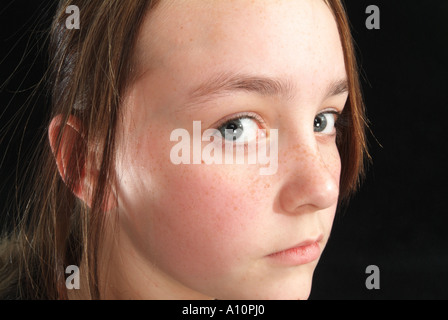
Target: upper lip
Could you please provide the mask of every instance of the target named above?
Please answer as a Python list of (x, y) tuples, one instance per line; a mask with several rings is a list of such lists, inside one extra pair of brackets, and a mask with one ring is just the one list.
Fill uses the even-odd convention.
[(322, 233), (321, 235), (317, 236), (319, 237), (310, 238), (297, 244), (284, 249), (279, 250), (269, 255), (272, 255), (286, 251), (296, 248), (301, 247), (305, 247), (321, 241), (323, 237)]

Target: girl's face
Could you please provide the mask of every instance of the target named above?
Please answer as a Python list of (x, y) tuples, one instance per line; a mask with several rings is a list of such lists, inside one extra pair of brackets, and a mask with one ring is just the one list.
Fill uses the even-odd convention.
[[(335, 141), (334, 121), (347, 101), (346, 76), (343, 53), (336, 23), (330, 10), (323, 1), (308, 0), (278, 1), (221, 0), (217, 1), (186, 0), (182, 1), (162, 1), (161, 5), (147, 16), (138, 38), (135, 58), (138, 77), (127, 91), (118, 133), (117, 192), (119, 201), (117, 243), (106, 265), (110, 271), (109, 293), (145, 298), (290, 299), (306, 299), (309, 294), (314, 269), (329, 237), (337, 205), (341, 164)], [(278, 166), (274, 174), (262, 175), (259, 170), (267, 164), (206, 164), (174, 164), (170, 152), (179, 141), (171, 141), (170, 136), (175, 129), (186, 129), (193, 139), (193, 121), (200, 121), (202, 133), (207, 129), (236, 129), (235, 135), (267, 142), (274, 137), (269, 130), (278, 129)], [(257, 134), (257, 129), (266, 129), (266, 137)], [(191, 141), (191, 160), (197, 149)], [(203, 151), (210, 142), (203, 142), (199, 149)]]

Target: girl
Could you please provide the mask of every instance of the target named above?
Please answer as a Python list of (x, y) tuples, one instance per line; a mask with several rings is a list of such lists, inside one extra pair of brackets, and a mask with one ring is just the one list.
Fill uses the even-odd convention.
[[(363, 173), (363, 160), (366, 153), (364, 114), (352, 41), (344, 8), (339, 0), (252, 1), (158, 0), (123, 1), (119, 0), (66, 0), (60, 2), (51, 31), (51, 61), (52, 113), (40, 170), (31, 195), (22, 205), (24, 215), (14, 232), (2, 242), (1, 296), (5, 298), (64, 299), (306, 299), (310, 292), (313, 272), (328, 240), (336, 210), (355, 190)], [(278, 137), (270, 153), (277, 151), (278, 167), (272, 175), (260, 175), (261, 163), (174, 163), (171, 156), (174, 144), (171, 133), (179, 129), (190, 133), (199, 121), (202, 133), (209, 129), (213, 137), (190, 150), (193, 158), (211, 144), (213, 150), (242, 147), (247, 158), (253, 150), (246, 148), (249, 142), (259, 145)], [(80, 13), (80, 29), (66, 29), (66, 7), (76, 5)], [(67, 285), (65, 269), (70, 266), (79, 267), (79, 290)]]

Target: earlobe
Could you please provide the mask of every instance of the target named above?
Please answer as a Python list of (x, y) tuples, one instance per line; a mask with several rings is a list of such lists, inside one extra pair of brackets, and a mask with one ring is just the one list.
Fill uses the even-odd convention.
[[(51, 121), (48, 132), (50, 145), (56, 162), (59, 173), (66, 185), (70, 188), (74, 195), (80, 199), (90, 207), (92, 206), (93, 198), (92, 199), (94, 181), (97, 179), (99, 173), (93, 160), (89, 162), (86, 157), (87, 147), (87, 142), (84, 137), (81, 122), (74, 116), (69, 116), (65, 125), (63, 115), (58, 115)], [(105, 211), (109, 211), (112, 207), (113, 199), (108, 199), (107, 203), (103, 209)], [(60, 143), (58, 140), (61, 134)]]

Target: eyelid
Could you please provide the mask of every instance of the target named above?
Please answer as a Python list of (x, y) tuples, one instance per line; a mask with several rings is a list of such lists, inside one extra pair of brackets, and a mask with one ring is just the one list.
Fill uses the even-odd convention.
[(342, 110), (339, 110), (335, 108), (326, 108), (328, 109), (321, 110), (321, 111), (317, 113), (317, 115), (322, 114), (329, 113), (339, 115), (342, 113)]
[(341, 119), (342, 117), (342, 111), (340, 111), (336, 109), (327, 109), (318, 113), (317, 115), (322, 114), (331, 114), (335, 115), (335, 127), (336, 127), (340, 124), (338, 123)]
[(266, 123), (262, 117), (258, 114), (254, 112), (241, 112), (239, 113), (238, 113), (227, 116), (211, 126), (212, 128), (217, 129), (224, 125), (226, 123), (230, 121), (243, 118), (247, 118), (251, 119), (256, 120), (264, 127), (266, 127)]

